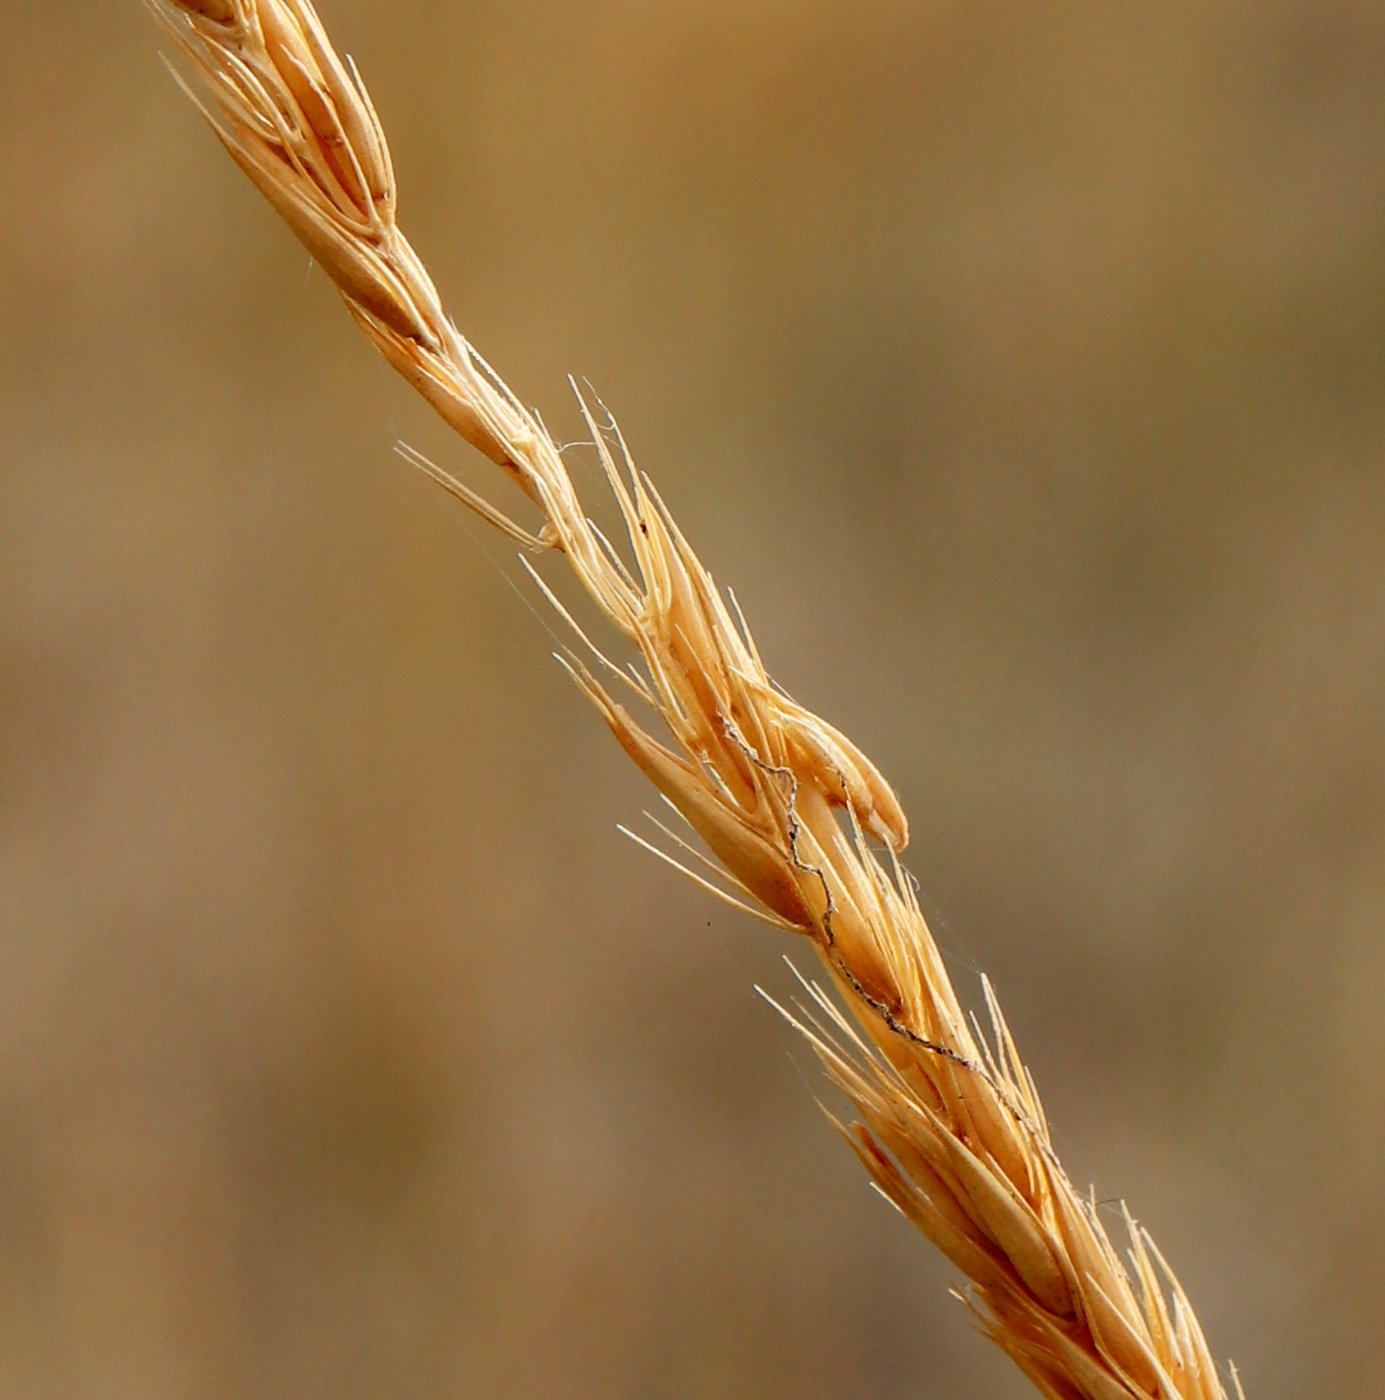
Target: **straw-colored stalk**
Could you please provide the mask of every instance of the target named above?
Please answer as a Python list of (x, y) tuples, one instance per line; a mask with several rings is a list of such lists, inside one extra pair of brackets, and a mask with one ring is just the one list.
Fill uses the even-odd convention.
[[(537, 530), (525, 529), (434, 464), (412, 457), (446, 489), (529, 551), (561, 553), (604, 618), (640, 650), (644, 671), (617, 669), (573, 623), (584, 656), (568, 655), (567, 668), (624, 749), (712, 853), (710, 862), (671, 834), (696, 881), (812, 945), (849, 1016), (824, 991), (807, 983), (808, 1005), (791, 1014), (861, 1119), (840, 1129), (879, 1188), (969, 1280), (968, 1304), (1042, 1394), (1057, 1400), (1227, 1399), (1192, 1307), (1145, 1232), (1128, 1217), (1129, 1270), (1089, 1202), (1078, 1195), (1055, 1156), (1038, 1096), (986, 983), (991, 1043), (963, 1012), (897, 857), (908, 839), (904, 813), (883, 775), (843, 734), (774, 687), (740, 611), (719, 592), (646, 478), (633, 470), (618, 431), (581, 405), (629, 538), (624, 557), (587, 518), (554, 440), (450, 322), (430, 277), (396, 223), (396, 186), (384, 134), (358, 73), (337, 55), (309, 0), (148, 0), (204, 85), (205, 111), (226, 149), (332, 279), (364, 334), (451, 426), (502, 470), (542, 515)], [(656, 715), (668, 733), (657, 739), (627, 706)]]

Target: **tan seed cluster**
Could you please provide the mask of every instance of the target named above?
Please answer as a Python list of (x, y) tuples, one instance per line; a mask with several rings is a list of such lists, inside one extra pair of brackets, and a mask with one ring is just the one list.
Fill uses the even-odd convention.
[[(1143, 1231), (1127, 1218), (1132, 1269), (1127, 1271), (1090, 1203), (1077, 1195), (1054, 1155), (1039, 1099), (987, 984), (994, 1044), (988, 1044), (963, 1013), (897, 856), (907, 841), (906, 819), (886, 779), (842, 733), (785, 695), (770, 679), (744, 620), (717, 588), (647, 480), (633, 469), (615, 426), (583, 410), (629, 539), (623, 554), (587, 518), (555, 442), (449, 321), (430, 277), (397, 225), (395, 179), (383, 131), (358, 73), (339, 58), (308, 0), (150, 0), (151, 9), (201, 78), (204, 110), (227, 150), (326, 272), (374, 345), (458, 433), (500, 467), (540, 513), (539, 527), (528, 530), (435, 465), (405, 453), (486, 520), (529, 549), (560, 551), (604, 617), (639, 650), (643, 673), (617, 668), (576, 627), (588, 657), (569, 656), (569, 670), (627, 753), (706, 845), (720, 878), (688, 872), (720, 896), (812, 941), (851, 1019), (821, 990), (806, 983), (808, 1005), (792, 1014), (861, 1118), (843, 1131), (877, 1185), (970, 1281), (969, 1301), (988, 1332), (1051, 1400), (1227, 1399), (1189, 1301)], [(657, 739), (623, 702), (657, 716), (665, 735)]]

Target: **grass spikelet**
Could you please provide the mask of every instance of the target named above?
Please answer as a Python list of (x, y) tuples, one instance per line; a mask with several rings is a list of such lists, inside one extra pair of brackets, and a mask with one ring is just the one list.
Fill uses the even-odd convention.
[(1127, 1218), (1131, 1267), (1127, 1269), (1090, 1201), (1077, 1194), (1056, 1157), (1037, 1093), (988, 983), (984, 991), (992, 1029), (984, 1036), (963, 1011), (900, 863), (908, 826), (892, 787), (846, 735), (776, 688), (740, 612), (721, 594), (649, 481), (632, 467), (622, 439), (579, 399), (628, 537), (624, 558), (588, 519), (554, 440), (450, 322), (428, 273), (398, 226), (395, 177), (382, 127), (355, 68), (340, 60), (308, 0), (149, 0), (150, 8), (200, 81), (203, 108), (226, 150), (330, 277), (365, 336), (452, 428), (500, 468), (539, 515), (528, 528), (415, 453), (409, 458), (491, 525), (530, 550), (560, 553), (609, 625), (638, 649), (644, 674), (622, 673), (579, 633), (596, 659), (563, 658), (575, 681), (629, 756), (708, 848), (730, 891), (694, 876), (721, 899), (759, 905), (767, 920), (806, 939), (818, 953), (833, 994), (805, 981), (806, 1003), (784, 1013), (808, 1039), (858, 1119), (840, 1129), (878, 1188), (964, 1275), (981, 1325), (1046, 1397), (1099, 1400), (1228, 1400), (1190, 1302), (1144, 1232)]

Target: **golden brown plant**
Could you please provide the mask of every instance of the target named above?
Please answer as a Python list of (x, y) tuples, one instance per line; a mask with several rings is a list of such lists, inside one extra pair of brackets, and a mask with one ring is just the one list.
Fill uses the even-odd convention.
[[(581, 405), (630, 540), (628, 563), (586, 515), (554, 440), (447, 318), (433, 283), (396, 222), (396, 187), (385, 138), (360, 76), (337, 56), (309, 0), (148, 0), (205, 85), (208, 117), (227, 150), (334, 281), (354, 319), (382, 354), (466, 440), (502, 469), (542, 515), (530, 531), (418, 454), (406, 454), (475, 512), (529, 550), (561, 552), (603, 616), (640, 649), (644, 671), (615, 667), (573, 622), (589, 658), (567, 657), (568, 668), (624, 749), (712, 852), (699, 884), (813, 944), (850, 1019), (826, 993), (807, 983), (811, 1006), (792, 1015), (862, 1120), (841, 1129), (878, 1187), (970, 1280), (969, 1301), (984, 1327), (1046, 1397), (1227, 1399), (1192, 1307), (1145, 1232), (1128, 1217), (1129, 1272), (1090, 1203), (1077, 1194), (1054, 1153), (1039, 1099), (988, 984), (984, 984), (993, 1044), (964, 1015), (897, 856), (907, 841), (906, 819), (887, 781), (846, 736), (774, 687), (741, 614), (716, 588), (647, 479), (633, 470), (617, 429)], [(658, 714), (669, 738), (654, 738), (622, 700)]]

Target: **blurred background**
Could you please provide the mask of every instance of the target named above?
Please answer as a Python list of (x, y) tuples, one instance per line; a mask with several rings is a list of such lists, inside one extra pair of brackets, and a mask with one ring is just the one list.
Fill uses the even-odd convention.
[[(894, 780), (914, 823), (910, 862), (965, 1001), (990, 974), (1044, 1095), (1067, 1168), (1112, 1211), (1124, 1196), (1178, 1269), (1219, 1356), (1240, 1364), (1252, 1400), (1385, 1393), (1385, 551), (1385, 4), (1316, 0), (1041, 7), (998, 0), (676, 1), (323, 0), (337, 43), (357, 56), (395, 147), (404, 222), (462, 328), (563, 439), (581, 436), (564, 375), (590, 379), (721, 583), (734, 585), (776, 678), (855, 737)], [(954, 1274), (876, 1198), (820, 1116), (812, 1058), (751, 989), (791, 996), (785, 938), (716, 906), (616, 834), (651, 798), (551, 658), (555, 626), (512, 554), (392, 454), (401, 437), (483, 487), (489, 468), (444, 433), (359, 340), (323, 278), (227, 161), (159, 63), (161, 41), (140, 6), (75, 1), (10, 13), (0, 75), (0, 422), (0, 1392), (9, 1397), (607, 1397), (992, 1398), (1031, 1394), (946, 1293)]]

